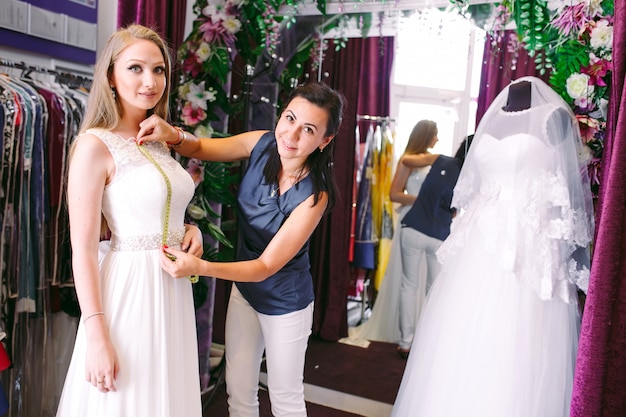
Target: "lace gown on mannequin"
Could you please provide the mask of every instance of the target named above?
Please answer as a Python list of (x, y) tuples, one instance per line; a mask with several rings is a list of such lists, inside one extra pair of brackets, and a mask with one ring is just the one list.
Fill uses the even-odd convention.
[(462, 213), (453, 221), (451, 234), (437, 253), (443, 268), (432, 288), (421, 316), (392, 415), (399, 417), (567, 417), (569, 411), (580, 321), (576, 289), (577, 284), (584, 288), (588, 275), (588, 248), (593, 226), (589, 195), (581, 181), (574, 141), (580, 140), (571, 129), (573, 117), (565, 108), (548, 103), (510, 114), (498, 108), (491, 112), (487, 126), (478, 130), (455, 190), (453, 206), (462, 208)]
[[(387, 268), (370, 317), (366, 322), (356, 327), (349, 328), (349, 337), (355, 339), (363, 339), (393, 343), (397, 343), (400, 338), (399, 323), (399, 297), (402, 269), (400, 243), (400, 221), (411, 206), (406, 205), (398, 207), (394, 231)], [(405, 189), (409, 195), (417, 195), (425, 178), (430, 170), (430, 165), (412, 171), (407, 180)], [(424, 270), (419, 288), (418, 301), (416, 308), (419, 315), (425, 296), (426, 274)]]
[[(163, 272), (159, 263), (165, 204), (167, 192), (164, 178), (150, 161), (140, 152), (135, 143), (101, 129), (93, 129), (89, 131), (102, 139), (108, 148), (115, 162), (116, 171), (113, 180), (105, 187), (102, 210), (112, 234), (112, 239), (100, 263), (100, 273), (104, 316), (119, 360), (119, 372), (116, 382), (117, 392), (101, 393), (85, 379), (85, 329), (81, 321), (57, 416), (63, 417), (147, 416), (154, 417), (201, 416), (197, 343), (194, 306), (191, 284), (187, 279), (175, 279)], [(172, 192), (168, 246), (180, 244), (184, 233), (184, 213), (194, 191), (193, 181), (176, 160), (171, 157), (167, 148), (160, 143), (147, 143), (146, 147), (168, 176), (171, 183)]]

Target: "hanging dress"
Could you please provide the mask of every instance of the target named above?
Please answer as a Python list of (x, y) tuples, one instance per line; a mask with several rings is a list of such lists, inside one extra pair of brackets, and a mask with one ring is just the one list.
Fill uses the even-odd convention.
[[(392, 343), (396, 343), (400, 340), (399, 321), (399, 296), (402, 273), (400, 242), (401, 230), (398, 226), (411, 205), (405, 205), (398, 208), (395, 225), (395, 232), (391, 242), (389, 261), (369, 319), (359, 326), (348, 328), (349, 338), (356, 339), (362, 339)], [(428, 166), (414, 169), (409, 176), (405, 188), (408, 194), (418, 195), (422, 184), (431, 167)], [(421, 275), (420, 285), (418, 293), (418, 304), (416, 308), (419, 313), (425, 298), (426, 270)]]
[(390, 198), (390, 191), (393, 178), (393, 133), (388, 125), (382, 126), (381, 145), (379, 152), (378, 165), (378, 186), (376, 191), (379, 195), (378, 203), (381, 211), (380, 216), (379, 235), (377, 253), (378, 252), (376, 270), (374, 280), (374, 289), (379, 290), (385, 274), (391, 253), (391, 245), (395, 230), (393, 222), (393, 204)]

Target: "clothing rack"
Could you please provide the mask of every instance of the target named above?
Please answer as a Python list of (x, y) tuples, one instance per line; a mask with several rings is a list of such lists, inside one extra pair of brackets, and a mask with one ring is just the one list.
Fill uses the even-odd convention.
[(363, 120), (377, 122), (395, 122), (395, 119), (388, 116), (383, 116), (363, 115), (357, 115), (357, 121), (361, 121)]
[(92, 81), (92, 77), (85, 74), (86, 73), (79, 74), (75, 72), (62, 71), (43, 67), (26, 64), (24, 61), (18, 62), (8, 59), (0, 58), (0, 66), (10, 68), (14, 68), (22, 70), (22, 76), (27, 77), (33, 72), (36, 72), (55, 76), (58, 81), (71, 85), (79, 86), (90, 87)]

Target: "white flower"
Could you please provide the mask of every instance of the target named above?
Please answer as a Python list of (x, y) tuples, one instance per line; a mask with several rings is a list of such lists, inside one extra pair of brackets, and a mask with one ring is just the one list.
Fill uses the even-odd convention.
[(207, 17), (211, 18), (212, 22), (216, 22), (219, 20), (225, 20), (228, 16), (226, 12), (226, 4), (225, 0), (209, 0), (208, 5), (202, 9), (202, 14)]
[(216, 91), (213, 87), (209, 87), (205, 94), (206, 97), (209, 102), (214, 102), (216, 99)]
[(586, 0), (588, 5), (588, 9), (587, 12), (590, 17), (594, 17), (597, 16), (602, 15), (603, 11), (601, 6), (602, 0)]
[(207, 91), (205, 88), (205, 82), (203, 81), (199, 84), (189, 83), (189, 91), (185, 97), (191, 104), (195, 108), (200, 108), (207, 111), (207, 100), (211, 101), (215, 101), (215, 93), (211, 88)]
[(190, 82), (182, 84), (178, 88), (178, 93), (179, 97), (186, 97), (190, 90)]
[(568, 6), (573, 7), (581, 3), (586, 3), (586, 14), (590, 17), (594, 17), (598, 15), (601, 15), (603, 11), (601, 5), (602, 0), (547, 0), (546, 5), (548, 9), (552, 12), (556, 12), (556, 14), (560, 14), (565, 7)]
[(590, 77), (586, 74), (576, 73), (572, 73), (566, 81), (566, 89), (569, 96), (576, 100), (578, 99), (590, 97), (594, 91), (594, 86), (589, 84)]
[(232, 16), (228, 16), (222, 23), (222, 25), (230, 34), (234, 34), (238, 32), (241, 28), (241, 22), (236, 18)]
[(592, 100), (590, 98), (586, 97), (581, 97), (574, 100), (574, 104), (582, 109), (587, 109), (592, 104)]
[(209, 44), (205, 42), (202, 42), (199, 46), (195, 52), (199, 62), (203, 62), (207, 60), (210, 57), (211, 53), (211, 48)]
[(566, 5), (570, 5), (572, 1), (564, 0), (548, 0), (547, 3), (547, 8), (552, 11), (556, 11), (560, 13), (560, 12)]
[(603, 20), (598, 21), (596, 27), (592, 29), (590, 40), (590, 44), (593, 48), (598, 49), (611, 49), (613, 42), (613, 27), (609, 25), (608, 21), (603, 19)]
[(207, 216), (207, 212), (200, 207), (194, 204), (189, 204), (187, 208), (187, 211), (191, 218), (198, 220), (201, 219), (205, 218)]
[(214, 129), (209, 125), (198, 125), (194, 131), (193, 133), (196, 137), (209, 138), (213, 136)]

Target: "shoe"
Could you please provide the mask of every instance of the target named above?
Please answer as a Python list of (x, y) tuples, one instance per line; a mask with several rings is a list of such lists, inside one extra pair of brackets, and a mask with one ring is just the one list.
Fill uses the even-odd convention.
[(410, 349), (405, 349), (398, 347), (397, 348), (397, 352), (398, 354), (401, 358), (406, 360), (407, 359), (409, 355)]

